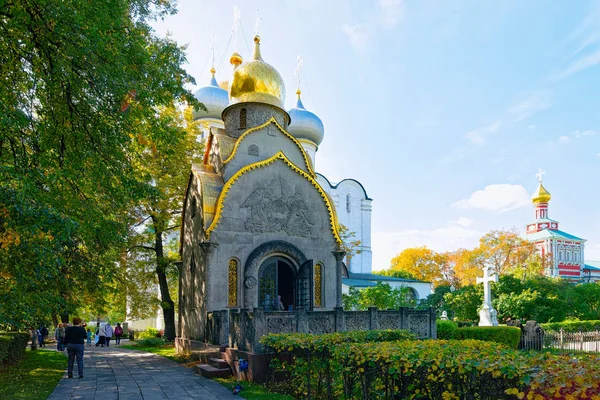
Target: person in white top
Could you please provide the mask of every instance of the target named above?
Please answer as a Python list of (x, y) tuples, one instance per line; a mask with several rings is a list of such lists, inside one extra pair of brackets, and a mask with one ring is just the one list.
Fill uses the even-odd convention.
[(110, 323), (107, 323), (105, 327), (105, 343), (108, 348), (109, 346), (109, 344), (114, 332), (114, 331)]
[(98, 346), (104, 347), (106, 336), (106, 325), (99, 325), (98, 330), (97, 328), (97, 333), (99, 337), (99, 342), (95, 345)]

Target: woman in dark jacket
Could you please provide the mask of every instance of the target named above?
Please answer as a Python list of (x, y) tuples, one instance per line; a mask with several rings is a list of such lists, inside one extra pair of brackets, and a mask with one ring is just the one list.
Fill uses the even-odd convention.
[(68, 359), (68, 377), (72, 379), (73, 375), (74, 360), (77, 358), (77, 363), (79, 375), (79, 378), (83, 378), (83, 364), (84, 344), (87, 337), (86, 329), (81, 326), (81, 319), (76, 316), (73, 320), (73, 326), (68, 327), (66, 331), (64, 340), (67, 345)]

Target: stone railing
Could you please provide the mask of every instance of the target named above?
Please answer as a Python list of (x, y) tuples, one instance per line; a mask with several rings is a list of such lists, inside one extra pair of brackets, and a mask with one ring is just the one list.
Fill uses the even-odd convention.
[(260, 338), (269, 333), (288, 333), (297, 332), (318, 334), (359, 330), (398, 329), (408, 330), (416, 334), (418, 338), (424, 339), (431, 338), (435, 339), (437, 335), (435, 319), (435, 313), (433, 309), (427, 310), (416, 310), (409, 308), (402, 308), (398, 310), (379, 310), (375, 308), (370, 308), (366, 311), (345, 311), (339, 307), (331, 311), (313, 311), (309, 312), (302, 310), (287, 312), (266, 312), (261, 308), (252, 309), (233, 309), (209, 312), (207, 322), (206, 341), (215, 344), (227, 344), (232, 348), (261, 354), (263, 350), (259, 342)]

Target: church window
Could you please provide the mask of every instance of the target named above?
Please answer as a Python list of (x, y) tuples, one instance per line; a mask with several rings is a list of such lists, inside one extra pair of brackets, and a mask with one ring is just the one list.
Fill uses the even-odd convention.
[(258, 156), (259, 154), (259, 150), (257, 145), (253, 144), (251, 144), (248, 148), (248, 153), (249, 155)]
[(418, 299), (418, 296), (416, 292), (413, 288), (407, 287), (405, 289), (404, 296), (404, 300), (406, 304), (410, 304), (414, 302)]
[(197, 211), (197, 201), (195, 197), (192, 200), (192, 202), (190, 208), (191, 209), (190, 213), (192, 220), (195, 216)]
[(245, 129), (247, 126), (247, 113), (246, 108), (242, 108), (240, 111), (240, 117), (239, 119), (240, 129)]
[(317, 263), (314, 268), (314, 307), (323, 307), (323, 300), (322, 293), (323, 289), (322, 280), (323, 266), (319, 263)]
[(346, 204), (347, 212), (350, 213), (351, 211), (351, 199), (350, 194), (347, 194), (346, 199)]
[(229, 307), (233, 307), (238, 305), (238, 268), (239, 262), (235, 259), (230, 259), (228, 266), (228, 299), (227, 303)]
[(190, 289), (189, 293), (191, 294), (190, 299), (190, 303), (189, 307), (193, 310), (196, 306), (193, 304), (193, 300), (195, 297), (195, 293), (196, 287), (195, 289), (196, 275), (196, 264), (195, 260), (194, 255), (192, 255), (190, 263)]

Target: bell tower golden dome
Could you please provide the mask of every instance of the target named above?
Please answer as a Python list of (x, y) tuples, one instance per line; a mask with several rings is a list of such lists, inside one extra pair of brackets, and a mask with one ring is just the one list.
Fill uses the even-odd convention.
[(281, 76), (274, 67), (262, 60), (260, 49), (260, 38), (257, 34), (254, 38), (255, 45), (253, 58), (235, 68), (229, 87), (230, 104), (249, 102), (266, 103), (277, 107), (283, 109), (285, 97), (285, 85)]

